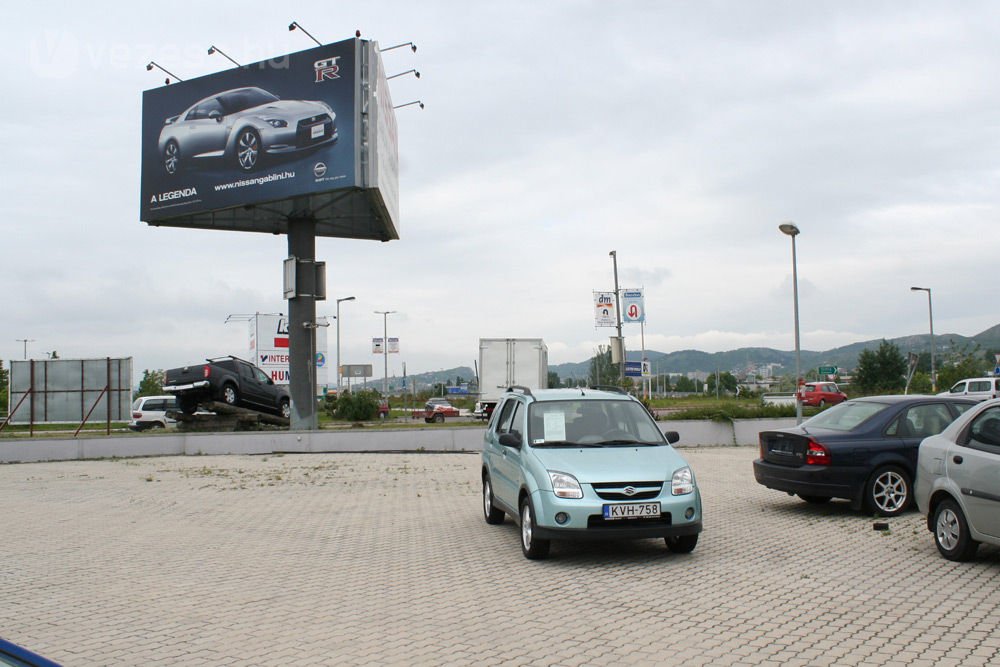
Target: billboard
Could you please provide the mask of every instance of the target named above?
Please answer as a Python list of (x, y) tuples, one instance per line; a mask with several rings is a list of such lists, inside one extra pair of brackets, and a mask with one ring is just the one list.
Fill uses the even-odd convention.
[[(290, 367), (288, 317), (278, 314), (258, 314), (249, 319), (249, 359), (262, 370), (277, 384), (286, 385), (290, 383)], [(327, 340), (325, 325), (315, 328), (316, 341), (315, 362), (316, 369), (315, 384), (320, 387), (328, 385)]]
[(90, 422), (125, 421), (131, 418), (132, 387), (132, 358), (17, 360), (11, 361), (9, 378), (11, 422), (19, 424), (38, 423), (80, 423), (86, 419)]
[(148, 224), (287, 234), (288, 217), (305, 214), (316, 219), (316, 235), (381, 240), (398, 239), (398, 165), (396, 124), (387, 82), (375, 41), (350, 39), (143, 92), (140, 218)]

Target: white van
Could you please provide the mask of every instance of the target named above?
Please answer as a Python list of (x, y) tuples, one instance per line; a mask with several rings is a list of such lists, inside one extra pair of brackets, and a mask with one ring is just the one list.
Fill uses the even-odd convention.
[(149, 396), (137, 398), (132, 405), (131, 419), (128, 423), (128, 427), (132, 430), (139, 431), (150, 429), (176, 427), (176, 421), (166, 416), (166, 411), (177, 411), (176, 400), (174, 396), (167, 395), (165, 396)]
[(953, 385), (950, 390), (937, 394), (940, 396), (963, 396), (980, 400), (988, 400), (1000, 396), (1000, 377), (985, 377), (981, 378), (972, 378), (960, 380)]

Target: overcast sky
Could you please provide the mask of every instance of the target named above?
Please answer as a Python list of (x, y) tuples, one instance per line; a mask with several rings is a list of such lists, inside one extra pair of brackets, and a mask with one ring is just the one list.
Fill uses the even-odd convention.
[[(326, 238), (317, 241), (317, 257), (327, 262), (329, 302), (318, 304), (319, 314), (333, 314), (333, 297), (357, 296), (341, 306), (342, 362), (383, 364), (370, 350), (389, 309), (389, 335), (400, 338), (401, 355), (391, 355), (390, 373), (416, 373), (474, 363), (480, 337), (542, 337), (548, 343), (551, 363), (584, 361), (614, 330), (594, 327), (593, 291), (613, 289), (611, 250), (617, 250), (620, 286), (646, 288), (646, 348), (664, 352), (693, 348), (713, 352), (751, 345), (793, 349), (791, 244), (777, 224), (792, 219), (802, 231), (797, 240), (802, 348), (819, 350), (866, 339), (922, 333), (928, 329), (927, 295), (908, 290), (913, 284), (933, 288), (935, 332), (973, 335), (999, 322), (995, 273), (1000, 193), (1000, 96), (998, 92), (1000, 4), (993, 2), (555, 2), (178, 2), (21, 3), (5, 9), (0, 178), (3, 234), (0, 359), (22, 359), (24, 338), (34, 358), (56, 349), (63, 358), (132, 356), (136, 370), (174, 367), (212, 356), (247, 353), (247, 325), (224, 323), (229, 314), (288, 311), (281, 292), (286, 238), (262, 234), (149, 227), (139, 220), (139, 135), (142, 90), (162, 85), (162, 74), (144, 69), (151, 59), (185, 79), (224, 70), (230, 63), (205, 51), (213, 44), (244, 64), (308, 48), (314, 43), (286, 26), (294, 19), (325, 43), (361, 34), (386, 46), (413, 40), (419, 50), (397, 49), (383, 54), (389, 75), (415, 67), (423, 75), (392, 80), (393, 103), (422, 99), (427, 108), (399, 108), (401, 239), (388, 243)], [(640, 347), (640, 326), (628, 325), (627, 347)]]

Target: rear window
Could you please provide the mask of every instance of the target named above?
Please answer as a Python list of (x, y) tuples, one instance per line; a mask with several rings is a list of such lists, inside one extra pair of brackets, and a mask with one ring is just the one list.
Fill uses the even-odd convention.
[(835, 406), (822, 412), (803, 423), (805, 427), (821, 428), (839, 431), (848, 431), (857, 427), (875, 415), (889, 408), (889, 404), (868, 401), (860, 402), (853, 402), (849, 401)]

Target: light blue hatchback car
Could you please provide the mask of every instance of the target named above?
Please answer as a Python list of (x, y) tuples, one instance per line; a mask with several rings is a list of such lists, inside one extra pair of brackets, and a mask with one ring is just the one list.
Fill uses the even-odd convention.
[(547, 557), (552, 539), (623, 539), (664, 538), (669, 551), (689, 554), (696, 546), (702, 527), (701, 498), (693, 471), (672, 445), (678, 440), (677, 432), (662, 433), (641, 402), (622, 392), (587, 388), (540, 390), (513, 387), (504, 394), (486, 429), (482, 458), (483, 510), (487, 524), (501, 524), (508, 513), (520, 524), (522, 553), (531, 560)]

